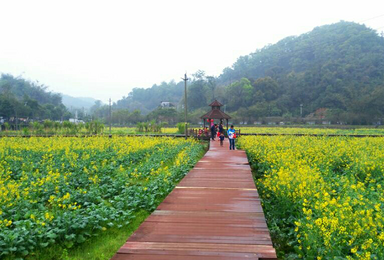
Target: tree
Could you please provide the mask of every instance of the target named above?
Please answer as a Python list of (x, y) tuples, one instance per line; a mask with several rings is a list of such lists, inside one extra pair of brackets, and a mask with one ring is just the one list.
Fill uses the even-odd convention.
[(175, 109), (171, 108), (159, 108), (153, 111), (147, 116), (148, 120), (154, 120), (159, 123), (166, 122), (169, 124), (173, 124), (176, 123), (177, 119), (177, 112)]
[(246, 107), (250, 106), (252, 104), (253, 90), (251, 83), (247, 78), (243, 78), (239, 81), (237, 81), (228, 86), (227, 90), (227, 94), (230, 98), (228, 104), (229, 109), (236, 110), (241, 107), (241, 106)]
[(9, 118), (14, 115), (15, 115), (14, 111), (14, 107), (13, 103), (11, 99), (7, 99), (5, 96), (1, 95), (0, 96), (0, 116), (7, 118)]
[(268, 116), (268, 105), (264, 102), (260, 102), (250, 107), (249, 110), (250, 111), (249, 113), (253, 119), (259, 119)]
[(270, 77), (266, 77), (264, 78), (260, 78), (255, 81), (253, 85), (254, 89), (255, 96), (253, 97), (256, 99), (262, 99), (266, 101), (271, 101), (276, 99), (279, 95), (279, 88), (278, 84), (275, 80)]
[(208, 98), (207, 96), (207, 100), (213, 100), (211, 101), (215, 100), (215, 90), (217, 85), (215, 77), (211, 76), (208, 76), (206, 77), (208, 82), (207, 83), (208, 86), (212, 93), (212, 96)]
[(188, 95), (187, 100), (188, 98), (188, 109), (191, 110), (197, 109), (201, 107), (206, 106), (208, 102), (207, 101), (205, 93), (207, 88), (206, 89), (205, 81), (202, 79), (197, 78), (199, 79), (192, 82), (189, 86), (187, 91)]

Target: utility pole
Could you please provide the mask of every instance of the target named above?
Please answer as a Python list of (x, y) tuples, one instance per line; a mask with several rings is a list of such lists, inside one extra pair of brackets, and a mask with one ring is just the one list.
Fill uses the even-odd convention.
[(188, 77), (187, 79), (187, 75), (186, 72), (184, 78), (181, 78), (184, 80), (185, 84), (185, 94), (184, 96), (185, 102), (184, 106), (185, 110), (185, 139), (187, 139), (188, 134), (187, 130), (188, 132), (187, 126), (188, 128), (187, 119), (187, 83)]
[(111, 118), (111, 109), (112, 111), (111, 107), (112, 109), (111, 104), (111, 97), (109, 100), (109, 131), (110, 133), (109, 135), (110, 139), (112, 137), (111, 128), (112, 121)]
[(300, 113), (302, 119), (303, 116), (303, 104), (300, 104)]
[(18, 116), (17, 109), (15, 109), (16, 118), (15, 119), (16, 127), (15, 125), (16, 129), (15, 127), (16, 132), (18, 129)]

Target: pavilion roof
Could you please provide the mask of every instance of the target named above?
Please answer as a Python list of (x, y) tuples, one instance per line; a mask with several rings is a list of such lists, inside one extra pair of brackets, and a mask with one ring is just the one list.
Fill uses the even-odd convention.
[(231, 119), (231, 117), (220, 110), (218, 109), (214, 109), (205, 114), (206, 115), (201, 116), (202, 119)]
[(224, 105), (220, 103), (220, 102), (216, 100), (212, 102), (209, 106), (213, 107), (214, 106), (219, 106), (220, 107)]

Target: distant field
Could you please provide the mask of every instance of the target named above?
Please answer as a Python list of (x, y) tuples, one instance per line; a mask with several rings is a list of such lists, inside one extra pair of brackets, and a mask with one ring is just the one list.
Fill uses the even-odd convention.
[(277, 134), (318, 134), (331, 135), (329, 134), (336, 135), (384, 135), (384, 128), (366, 128), (344, 129), (336, 129), (320, 128), (292, 127), (238, 127), (236, 128), (242, 132), (240, 133), (253, 133), (257, 134), (261, 133), (266, 134), (266, 133)]
[[(265, 134), (269, 133), (274, 134), (309, 134), (332, 135), (384, 135), (384, 128), (373, 128), (357, 126), (351, 126), (356, 128), (345, 129), (329, 128), (320, 128), (321, 126), (314, 127), (309, 126), (297, 127), (279, 127), (281, 126), (273, 127), (253, 126), (247, 127), (235, 126), (235, 129), (241, 131), (241, 133), (258, 134)], [(137, 131), (136, 127), (112, 127), (112, 134), (146, 134)], [(169, 127), (161, 129), (161, 134), (177, 134), (178, 129), (175, 127)], [(104, 131), (104, 133), (109, 133), (109, 129), (107, 127)], [(190, 127), (196, 129), (201, 129), (198, 127)], [(152, 132), (147, 134), (153, 134)]]
[[(282, 126), (271, 127), (257, 126), (241, 126), (235, 125), (235, 129), (247, 134), (308, 134), (331, 135), (384, 135), (384, 128), (372, 128), (361, 126), (345, 126), (341, 129), (334, 126), (326, 126), (331, 128), (325, 128), (321, 126), (296, 126), (292, 127)], [(112, 127), (111, 132), (113, 135), (117, 135), (154, 134), (170, 134), (168, 135), (178, 134), (178, 127), (163, 127), (160, 132), (139, 132), (136, 127)], [(89, 133), (84, 129), (73, 133), (62, 130), (55, 132), (45, 130), (37, 135), (35, 131), (29, 131), (28, 135), (21, 131), (1, 131), (0, 136), (15, 136), (30, 135), (34, 136), (55, 135), (60, 136), (64, 135), (77, 136), (87, 135)], [(104, 136), (110, 134), (109, 127), (105, 127), (103, 132)], [(192, 125), (191, 129), (201, 129), (201, 127), (193, 127)]]
[[(52, 135), (61, 136), (65, 135), (74, 136), (80, 136), (89, 134), (85, 129), (81, 129), (81, 130), (73, 132), (61, 130), (58, 131), (44, 130), (38, 134), (34, 131), (30, 131), (26, 134), (23, 130), (17, 131), (10, 130), (8, 131), (0, 131), (0, 136), (21, 136), (25, 135), (38, 136)], [(141, 134), (177, 134), (178, 128), (174, 127), (164, 128), (163, 127), (160, 133), (148, 132), (139, 132), (136, 127), (112, 127), (111, 132), (114, 135), (118, 135)], [(102, 133), (107, 136), (110, 132), (109, 127), (105, 127)]]
[[(146, 133), (138, 132), (136, 127), (112, 127), (112, 134), (144, 134)], [(176, 134), (178, 130), (178, 128), (174, 127), (165, 128), (165, 127), (161, 129), (161, 134)], [(104, 133), (109, 133), (109, 128), (104, 129)], [(147, 134), (151, 134), (150, 132)]]

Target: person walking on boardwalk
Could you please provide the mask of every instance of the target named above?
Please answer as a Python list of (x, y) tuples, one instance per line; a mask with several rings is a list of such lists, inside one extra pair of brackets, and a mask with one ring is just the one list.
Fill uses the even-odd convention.
[(214, 142), (216, 135), (216, 125), (213, 124), (211, 127), (211, 137)]
[(223, 146), (223, 142), (225, 138), (224, 133), (221, 133), (219, 138), (220, 142), (220, 146)]
[(222, 123), (221, 121), (218, 127), (218, 134), (217, 135), (220, 140), (221, 140), (220, 137), (223, 133), (224, 135), (224, 129)]
[(228, 137), (230, 144), (230, 150), (235, 150), (235, 142), (236, 134), (236, 130), (235, 130), (233, 125), (232, 124), (229, 130), (228, 128), (227, 135), (228, 133)]
[(224, 130), (222, 122), (220, 122), (219, 127), (219, 133), (222, 134), (224, 133)]

